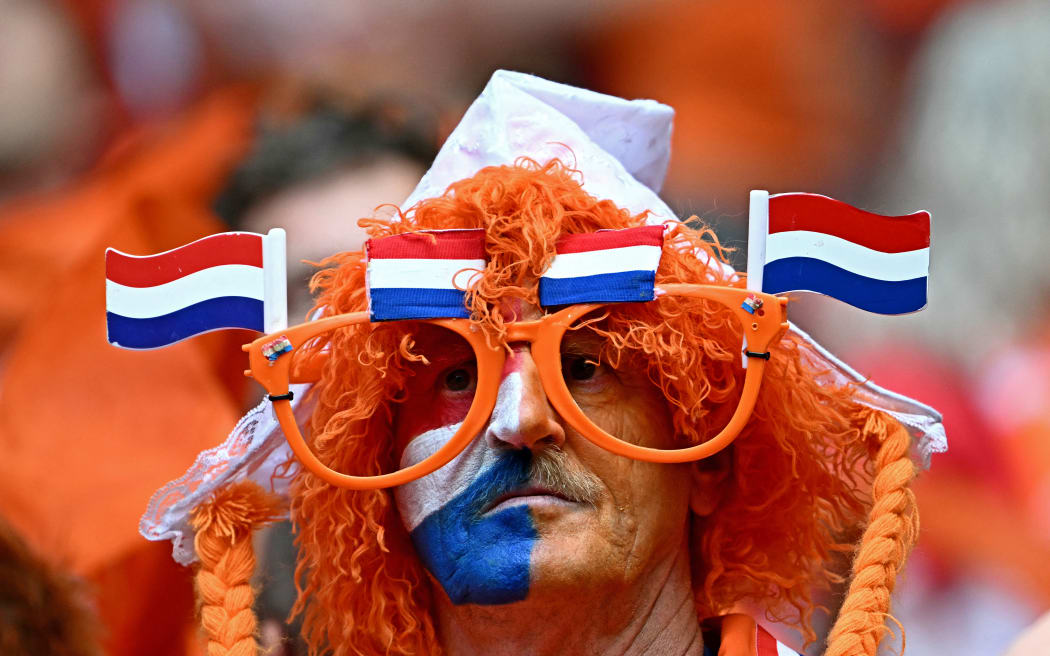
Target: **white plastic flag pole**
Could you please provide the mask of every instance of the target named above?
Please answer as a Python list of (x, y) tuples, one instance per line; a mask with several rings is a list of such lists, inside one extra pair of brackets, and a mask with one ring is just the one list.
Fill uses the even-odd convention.
[[(747, 258), (747, 289), (756, 292), (762, 292), (763, 274), (766, 256), (766, 243), (768, 234), (769, 214), (769, 193), (765, 190), (751, 190), (749, 201), (749, 224)], [(742, 366), (746, 369), (748, 365), (748, 357), (742, 354)], [(744, 351), (748, 350), (746, 325), (744, 335)]]
[(747, 290), (762, 292), (763, 272), (766, 254), (766, 242), (768, 234), (769, 212), (769, 192), (764, 190), (752, 190), (750, 194), (749, 211), (749, 225), (747, 271)]
[(287, 328), (287, 286), (286, 263), (286, 232), (280, 228), (273, 228), (263, 238), (264, 311), (264, 331), (268, 334)]

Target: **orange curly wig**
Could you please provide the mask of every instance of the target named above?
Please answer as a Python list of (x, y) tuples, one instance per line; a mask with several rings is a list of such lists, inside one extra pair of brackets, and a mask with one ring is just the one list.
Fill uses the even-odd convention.
[[(814, 592), (836, 580), (836, 555), (855, 551), (853, 580), (830, 640), (828, 654), (873, 654), (885, 630), (893, 581), (915, 536), (917, 514), (908, 485), (916, 470), (908, 458), (909, 436), (893, 419), (853, 402), (851, 389), (819, 385), (805, 363), (802, 343), (789, 336), (775, 346), (752, 419), (722, 459), (729, 470), (720, 504), (711, 516), (693, 519), (691, 543), (694, 592), (701, 617), (718, 615), (741, 603), (755, 604), (814, 638), (810, 625)], [(297, 577), (304, 635), (314, 654), (440, 654), (431, 611), (431, 587), (399, 519), (389, 490), (360, 492), (336, 488), (304, 471), (294, 484), (292, 508), (300, 549)], [(556, 160), (545, 165), (523, 159), (513, 166), (489, 167), (389, 220), (361, 220), (373, 238), (426, 229), (484, 228), (489, 264), (468, 298), (473, 320), (498, 339), (504, 327), (497, 306), (507, 297), (537, 302), (537, 280), (553, 257), (559, 236), (645, 225), (646, 214), (633, 215), (584, 191), (575, 172)], [(605, 338), (602, 357), (613, 366), (645, 367), (666, 397), (679, 439), (693, 443), (704, 441), (708, 424), (733, 405), (743, 383), (738, 354), (742, 333), (727, 312), (699, 299), (677, 297), (656, 303), (622, 304), (592, 328)], [(378, 473), (395, 460), (390, 433), (413, 344), (402, 326), (387, 324), (380, 329), (353, 327), (331, 333), (328, 344), (332, 355), (315, 390), (317, 405), (312, 418), (312, 446), (321, 459), (337, 470)], [(741, 285), (714, 264), (726, 258), (712, 231), (675, 222), (668, 235), (655, 282)], [(366, 309), (364, 254), (352, 251), (328, 258), (313, 279), (318, 307), (331, 314)]]

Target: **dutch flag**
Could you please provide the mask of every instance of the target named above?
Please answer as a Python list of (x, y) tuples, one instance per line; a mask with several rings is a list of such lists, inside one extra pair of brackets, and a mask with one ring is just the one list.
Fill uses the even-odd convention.
[(484, 229), (467, 230), (421, 231), (366, 241), (367, 283), (370, 316), (373, 321), (442, 318), (468, 318), (470, 314), (465, 303), (465, 294), (473, 281), (485, 269)]
[(663, 243), (663, 227), (658, 225), (618, 230), (603, 230), (593, 233), (569, 235), (560, 238), (556, 245), (556, 255), (547, 271), (542, 276), (539, 283), (540, 304), (545, 307), (594, 302), (640, 302), (654, 300), (655, 274), (660, 262)]
[(108, 341), (115, 346), (131, 349), (151, 349), (166, 346), (198, 334), (226, 328), (244, 328), (267, 333), (287, 327), (285, 263), (285, 232), (275, 228), (266, 235), (238, 232), (216, 234), (160, 254), (145, 256), (130, 255), (111, 248), (106, 250), (106, 300)]
[(751, 195), (748, 266), (748, 288), (773, 294), (795, 291), (808, 291), (827, 295), (867, 311), (891, 315), (915, 312), (926, 307), (930, 238), (930, 213), (923, 211), (904, 216), (891, 217), (866, 212), (825, 196), (803, 193), (790, 193), (771, 196), (766, 191), (753, 191)]

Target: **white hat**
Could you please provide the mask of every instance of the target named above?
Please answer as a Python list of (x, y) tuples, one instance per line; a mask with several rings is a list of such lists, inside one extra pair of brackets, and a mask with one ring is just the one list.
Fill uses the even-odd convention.
[[(669, 163), (673, 109), (652, 100), (625, 100), (514, 72), (497, 71), (444, 144), (432, 165), (402, 207), (407, 209), (422, 200), (442, 195), (451, 183), (470, 177), (486, 166), (511, 164), (522, 156), (544, 163), (556, 157), (581, 171), (583, 188), (596, 197), (609, 200), (635, 214), (648, 210), (654, 224), (678, 219), (658, 195)], [(182, 564), (195, 561), (188, 513), (220, 487), (249, 478), (276, 494), (285, 495), (294, 470), (284, 471), (293, 457), (265, 400), (241, 420), (223, 445), (202, 453), (185, 475), (155, 493), (140, 524), (140, 532), (150, 540), (173, 539), (173, 557)], [(855, 400), (888, 413), (909, 429), (914, 441), (916, 458), (928, 467), (930, 454), (948, 449), (940, 413), (928, 406), (879, 387), (842, 362), (792, 324), (790, 331), (803, 341), (803, 356), (822, 384), (856, 385)], [(301, 422), (309, 416), (311, 409), (300, 404), (295, 411)], [(306, 385), (294, 390), (297, 401), (305, 397)]]
[(486, 166), (511, 164), (523, 155), (543, 163), (556, 157), (582, 171), (584, 188), (597, 198), (608, 199), (635, 214), (648, 210), (661, 220), (674, 219), (674, 214), (658, 196), (669, 162), (674, 109), (652, 100), (627, 100), (544, 80), (534, 76), (502, 70), (496, 71), (483, 91), (468, 109), (403, 207), (443, 194), (451, 183), (467, 178)]

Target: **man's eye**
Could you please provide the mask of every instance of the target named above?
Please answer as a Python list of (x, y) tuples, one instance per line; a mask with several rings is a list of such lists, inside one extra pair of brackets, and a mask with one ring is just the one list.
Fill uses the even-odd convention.
[(586, 381), (592, 379), (597, 372), (598, 366), (596, 362), (592, 359), (584, 356), (568, 356), (563, 359), (563, 371), (567, 380), (574, 381)]
[(468, 389), (473, 384), (474, 378), (473, 372), (465, 368), (457, 368), (447, 372), (444, 379), (445, 388), (450, 391), (462, 391)]

